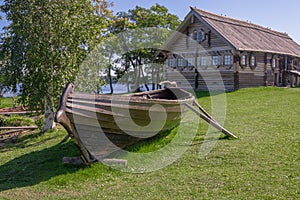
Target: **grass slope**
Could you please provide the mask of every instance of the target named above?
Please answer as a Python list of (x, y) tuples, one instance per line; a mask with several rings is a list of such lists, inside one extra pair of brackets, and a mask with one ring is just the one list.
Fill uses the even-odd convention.
[[(227, 94), (227, 114), (225, 126), (240, 138), (235, 140), (221, 138), (210, 153), (203, 159), (199, 159), (199, 149), (203, 143), (207, 126), (204, 122), (200, 123), (198, 132), (193, 143), (182, 157), (167, 167), (150, 173), (138, 174), (121, 172), (101, 164), (95, 164), (89, 167), (63, 166), (61, 162), (61, 157), (78, 155), (78, 151), (72, 142), (58, 144), (65, 135), (65, 131), (61, 129), (56, 132), (50, 132), (43, 135), (33, 134), (21, 138), (13, 144), (7, 144), (0, 149), (0, 199), (300, 199), (300, 118), (299, 101), (300, 89), (264, 88), (256, 88), (254, 89), (245, 89)], [(172, 133), (150, 143), (145, 142), (140, 146), (132, 147), (132, 149), (143, 152), (158, 146), (172, 138)], [(209, 110), (210, 106), (210, 98), (204, 93), (198, 93), (200, 103)]]

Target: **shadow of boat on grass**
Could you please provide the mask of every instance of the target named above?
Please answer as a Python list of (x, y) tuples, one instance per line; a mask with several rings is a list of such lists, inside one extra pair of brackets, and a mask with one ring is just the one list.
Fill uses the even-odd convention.
[(49, 148), (44, 149), (40, 151), (37, 151), (26, 154), (12, 160), (0, 166), (0, 192), (11, 189), (24, 187), (28, 186), (32, 186), (48, 180), (52, 178), (60, 175), (74, 173), (85, 166), (64, 166), (61, 161), (62, 157), (66, 155), (78, 155), (78, 151), (74, 143), (70, 142), (62, 144), (58, 144)]

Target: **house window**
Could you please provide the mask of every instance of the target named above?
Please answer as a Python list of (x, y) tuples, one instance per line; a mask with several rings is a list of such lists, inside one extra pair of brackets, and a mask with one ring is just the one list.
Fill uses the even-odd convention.
[(189, 58), (187, 59), (188, 67), (192, 67), (193, 65), (193, 58)]
[(179, 67), (183, 67), (183, 59), (182, 58), (178, 58), (177, 63), (178, 68)]
[(272, 68), (274, 68), (275, 70), (277, 63), (277, 62), (275, 58), (273, 59), (272, 60)]
[(200, 31), (197, 33), (197, 41), (203, 41), (204, 39), (204, 33)]
[(241, 66), (246, 66), (246, 59), (247, 61), (246, 55), (242, 55), (241, 60)]
[(194, 30), (192, 35), (193, 39), (199, 42), (203, 41), (205, 38), (205, 33), (202, 31), (200, 31)]
[(174, 58), (169, 58), (169, 67), (175, 67), (175, 65)]
[(231, 55), (225, 55), (224, 58), (224, 65), (231, 65), (232, 64), (231, 61)]
[(207, 66), (207, 57), (201, 57), (201, 66)]
[(213, 66), (215, 66), (219, 65), (220, 61), (219, 63), (219, 56), (212, 56), (212, 62)]
[(256, 60), (255, 56), (251, 56), (251, 58), (250, 63), (251, 67), (255, 67), (256, 65)]

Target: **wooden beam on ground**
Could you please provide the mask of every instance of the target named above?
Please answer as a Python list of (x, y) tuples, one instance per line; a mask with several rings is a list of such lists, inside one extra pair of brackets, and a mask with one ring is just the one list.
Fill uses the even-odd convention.
[(0, 127), (0, 130), (23, 130), (32, 129), (36, 129), (39, 127), (37, 126), (21, 126), (17, 127)]
[(9, 112), (10, 111), (6, 112), (0, 112), (0, 115), (14, 115), (14, 114), (18, 115), (25, 114), (29, 114), (36, 113), (36, 111), (13, 111)]

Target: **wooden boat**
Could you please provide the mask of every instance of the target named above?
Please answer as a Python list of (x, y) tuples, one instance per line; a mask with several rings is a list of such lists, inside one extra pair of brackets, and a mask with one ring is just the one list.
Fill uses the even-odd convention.
[(104, 158), (111, 153), (121, 148), (124, 148), (141, 140), (149, 138), (173, 128), (180, 123), (182, 113), (187, 109), (183, 104), (192, 104), (195, 100), (192, 94), (179, 88), (168, 88), (152, 91), (123, 95), (88, 94), (73, 92), (74, 87), (72, 84), (68, 84), (62, 94), (59, 107), (54, 120), (62, 124), (81, 151), (82, 158), (85, 163), (90, 163)]
[[(138, 93), (121, 95), (90, 94), (74, 92), (74, 84), (67, 84), (60, 99), (60, 104), (57, 112), (55, 116), (55, 121), (61, 124), (67, 131), (69, 135), (74, 141), (80, 149), (82, 161), (86, 164), (102, 160), (114, 151), (121, 149), (138, 142), (174, 128), (180, 123), (183, 114), (188, 109), (190, 109), (219, 130), (230, 136), (235, 136), (215, 122), (211, 116), (196, 102), (192, 94), (177, 87), (163, 89)], [(195, 105), (205, 114), (200, 113), (192, 107)]]

